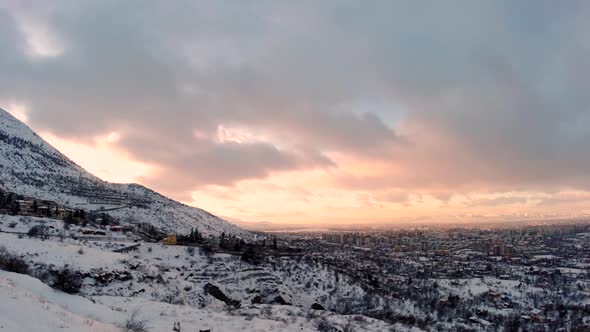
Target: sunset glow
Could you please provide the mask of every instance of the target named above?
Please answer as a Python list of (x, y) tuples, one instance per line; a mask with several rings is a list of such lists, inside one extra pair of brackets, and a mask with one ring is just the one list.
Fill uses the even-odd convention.
[[(269, 221), (303, 225), (312, 224), (371, 224), (406, 223), (417, 220), (425, 222), (450, 222), (511, 219), (523, 219), (584, 216), (589, 214), (590, 192), (574, 190), (564, 190), (552, 193), (529, 191), (505, 192), (472, 191), (461, 193), (453, 193), (451, 188), (440, 192), (417, 188), (412, 191), (388, 188), (370, 189), (349, 188), (340, 180), (348, 175), (376, 177), (396, 176), (387, 163), (354, 160), (341, 155), (337, 160), (339, 167), (327, 170), (296, 171), (276, 173), (259, 180), (242, 180), (230, 186), (208, 185), (176, 198), (187, 204), (201, 207), (205, 206), (214, 213), (243, 221)], [(157, 166), (137, 161), (116, 147), (118, 138), (116, 133), (94, 138), (91, 142), (83, 143), (62, 139), (50, 133), (41, 133), (43, 137), (52, 145), (69, 156), (77, 163), (92, 173), (107, 181), (119, 183), (143, 182), (153, 174)]]

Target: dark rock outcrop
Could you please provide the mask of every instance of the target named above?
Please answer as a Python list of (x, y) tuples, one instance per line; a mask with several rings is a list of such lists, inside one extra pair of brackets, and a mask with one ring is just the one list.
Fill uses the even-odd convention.
[(311, 305), (311, 309), (316, 310), (322, 310), (322, 311), (326, 309), (321, 305), (319, 303), (315, 303)]
[(234, 300), (228, 297), (216, 286), (209, 283), (204, 286), (206, 293), (221, 301), (225, 303), (229, 306), (232, 307), (239, 308), (241, 305), (240, 301), (236, 300)]

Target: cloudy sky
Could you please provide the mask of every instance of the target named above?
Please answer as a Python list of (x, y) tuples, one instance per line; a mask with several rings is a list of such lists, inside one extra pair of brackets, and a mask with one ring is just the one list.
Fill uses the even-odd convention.
[(139, 182), (184, 202), (239, 220), (299, 223), (380, 223), (427, 218), (441, 220), (583, 215), (590, 211), (590, 1), (497, 0), (401, 1), (107, 1), (4, 1), (0, 2), (0, 106), (16, 115), (79, 164), (104, 179), (116, 182)]

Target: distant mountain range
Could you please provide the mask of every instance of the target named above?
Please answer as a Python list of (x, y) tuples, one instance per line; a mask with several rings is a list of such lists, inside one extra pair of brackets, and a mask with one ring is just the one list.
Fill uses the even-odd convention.
[(168, 198), (139, 184), (118, 184), (106, 182), (91, 174), (58, 151), (28, 127), (5, 110), (0, 109), (0, 188), (23, 195), (51, 201), (73, 208), (92, 210), (107, 210), (110, 215), (124, 222), (136, 223), (147, 222), (166, 232), (186, 234), (194, 227), (203, 235), (218, 235), (222, 233), (244, 236), (249, 236), (248, 232), (224, 220), (201, 209), (188, 206)]

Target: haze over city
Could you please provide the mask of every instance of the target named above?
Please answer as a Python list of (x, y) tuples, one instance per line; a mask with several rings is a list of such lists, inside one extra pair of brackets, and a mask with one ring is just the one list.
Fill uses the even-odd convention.
[(456, 1), (437, 2), (403, 1), (305, 1), (294, 3), (278, 1), (177, 1), (173, 2), (115, 1), (4, 1), (0, 6), (0, 106), (23, 121), (56, 148), (90, 172), (109, 182), (140, 183), (189, 205), (198, 206), (230, 220), (292, 224), (393, 224), (425, 219), (432, 222), (510, 220), (583, 217), (590, 214), (590, 153), (590, 100), (588, 96), (590, 4), (584, 1)]

